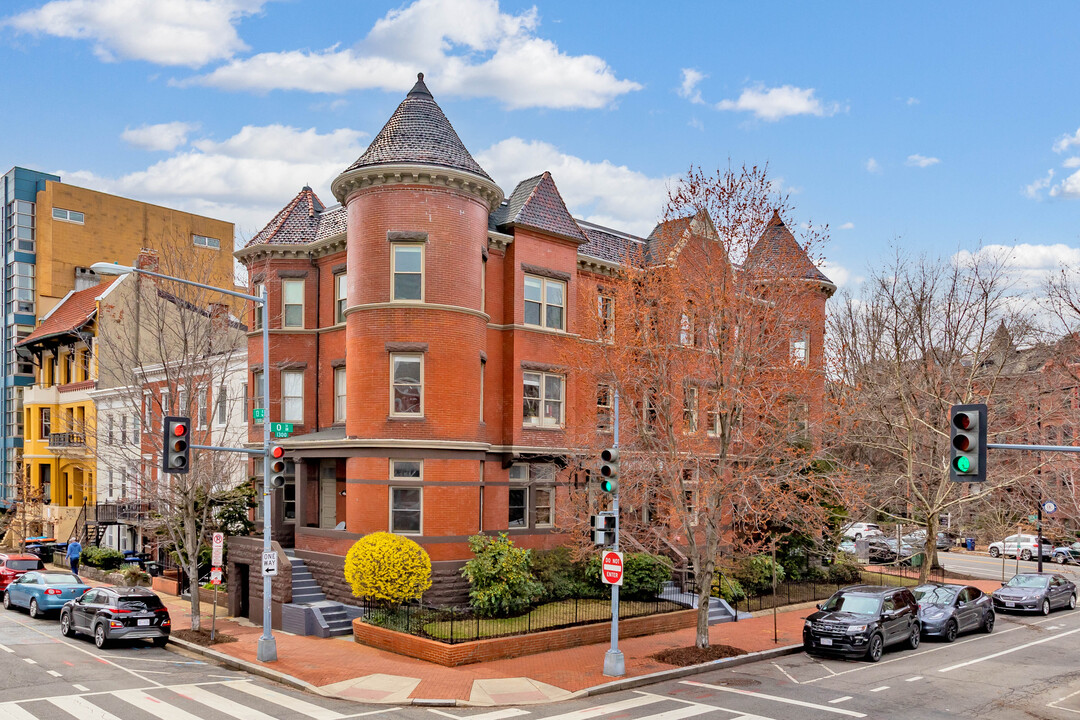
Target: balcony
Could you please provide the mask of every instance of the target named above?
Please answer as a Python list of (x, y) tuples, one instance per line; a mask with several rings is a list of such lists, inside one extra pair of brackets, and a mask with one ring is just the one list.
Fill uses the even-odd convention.
[(79, 432), (65, 432), (61, 433), (50, 433), (47, 446), (49, 450), (86, 450), (86, 444), (85, 433)]

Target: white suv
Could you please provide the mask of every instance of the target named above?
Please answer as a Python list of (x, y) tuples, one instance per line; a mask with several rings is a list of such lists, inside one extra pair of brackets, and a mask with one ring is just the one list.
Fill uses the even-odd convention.
[[(1021, 560), (1030, 560), (1037, 556), (1038, 539), (1036, 535), (1029, 535), (1024, 534), (1008, 536), (1004, 541), (989, 544), (989, 554), (995, 558), (1002, 556), (1015, 557), (1018, 552)], [(1053, 546), (1044, 539), (1041, 554), (1048, 559), (1053, 553)]]
[(854, 523), (846, 527), (843, 532), (843, 537), (857, 540), (863, 537), (881, 536), (883, 533), (877, 524), (870, 523)]

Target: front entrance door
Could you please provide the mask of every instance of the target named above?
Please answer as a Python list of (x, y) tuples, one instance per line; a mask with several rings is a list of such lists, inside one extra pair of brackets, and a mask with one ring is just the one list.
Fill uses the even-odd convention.
[(320, 479), (320, 498), (319, 502), (320, 512), (320, 520), (319, 524), (320, 528), (333, 529), (337, 524), (337, 481), (335, 477), (328, 478), (324, 477)]

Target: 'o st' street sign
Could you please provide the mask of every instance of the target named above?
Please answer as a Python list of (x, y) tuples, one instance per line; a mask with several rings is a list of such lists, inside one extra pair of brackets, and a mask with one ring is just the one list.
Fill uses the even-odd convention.
[(602, 555), (602, 580), (605, 584), (622, 586), (623, 582), (623, 556), (621, 552), (609, 551), (605, 551)]

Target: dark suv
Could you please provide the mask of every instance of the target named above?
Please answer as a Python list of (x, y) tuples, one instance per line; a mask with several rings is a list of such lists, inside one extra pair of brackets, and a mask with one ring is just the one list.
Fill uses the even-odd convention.
[(803, 646), (808, 653), (836, 654), (851, 657), (865, 657), (873, 662), (879, 661), (886, 646), (902, 643), (913, 649), (918, 647), (920, 639), (920, 624), (918, 614), (918, 605), (912, 592), (906, 588), (859, 585), (840, 589), (805, 620), (803, 632)]
[(115, 639), (151, 639), (155, 646), (162, 647), (168, 642), (171, 629), (171, 620), (167, 609), (155, 593), (144, 587), (98, 587), (89, 590), (76, 600), (68, 601), (61, 610), (60, 623), (61, 634), (67, 638), (79, 633), (91, 635), (99, 649)]

